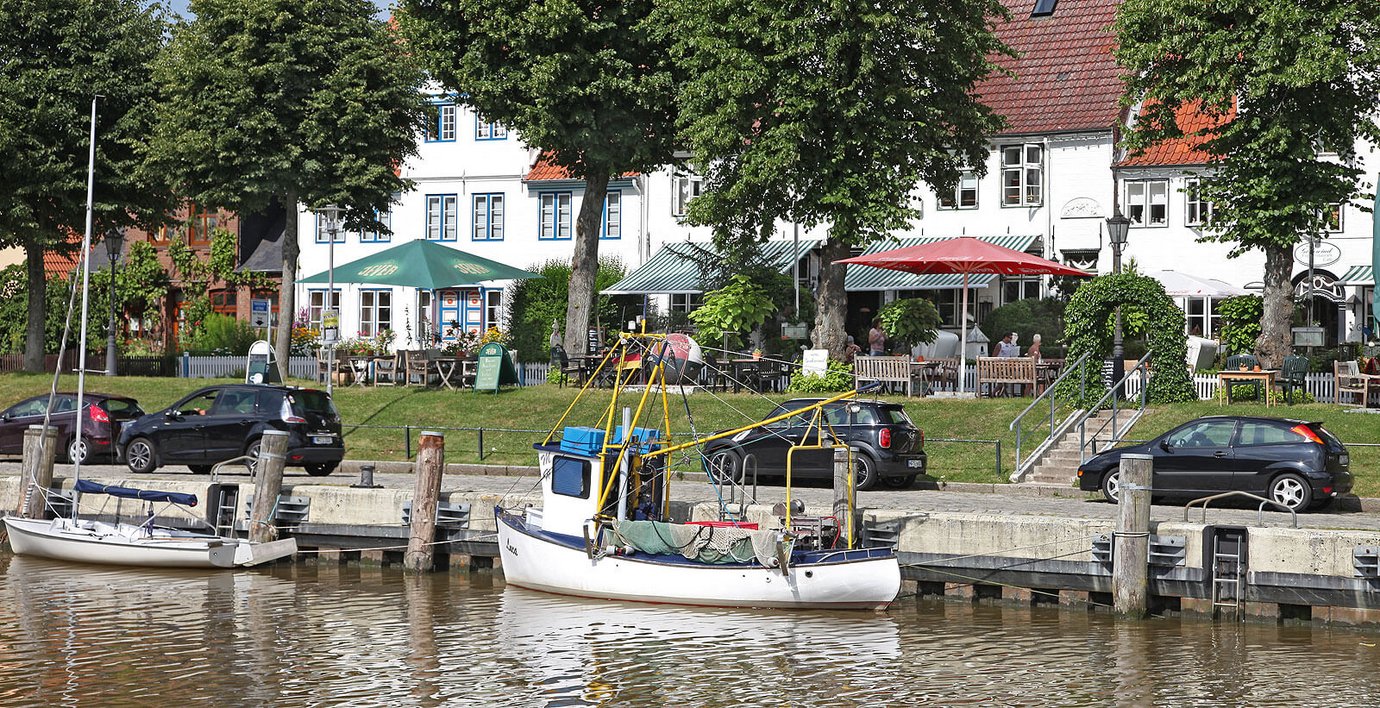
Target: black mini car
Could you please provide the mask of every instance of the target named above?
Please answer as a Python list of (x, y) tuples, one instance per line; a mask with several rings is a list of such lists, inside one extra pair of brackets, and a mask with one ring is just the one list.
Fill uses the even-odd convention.
[(242, 456), (258, 457), (261, 434), (268, 429), (289, 432), (287, 465), (304, 467), (311, 476), (329, 475), (343, 458), (344, 449), (340, 417), (329, 395), (324, 391), (281, 386), (244, 384), (209, 387), (195, 392), (162, 411), (144, 416), (122, 427), (118, 448), (122, 459), (133, 473), (147, 473), (167, 464), (185, 464), (195, 473), (208, 474), (216, 463)]
[[(927, 457), (923, 449), (924, 435), (907, 416), (902, 405), (874, 400), (846, 400), (824, 406), (825, 419), (835, 435), (853, 449), (856, 485), (860, 489), (870, 489), (879, 483), (892, 488), (907, 488), (927, 469)], [(755, 470), (758, 477), (785, 475), (787, 450), (793, 445), (802, 444), (810, 429), (811, 412), (800, 414), (729, 437), (705, 445), (704, 464), (707, 472), (719, 480), (740, 482)], [(801, 450), (792, 455), (791, 478), (833, 478), (833, 457), (829, 450)], [(825, 399), (802, 398), (785, 401), (768, 415), (768, 419), (804, 408)], [(808, 444), (816, 444), (812, 434)]]
[(1324, 506), (1337, 496), (1349, 492), (1353, 484), (1347, 448), (1332, 434), (1317, 422), (1243, 416), (1212, 416), (1192, 420), (1146, 443), (1108, 450), (1082, 464), (1078, 472), (1079, 487), (1086, 491), (1101, 491), (1109, 501), (1116, 501), (1120, 488), (1119, 470), (1121, 455), (1128, 453), (1150, 454), (1153, 458), (1152, 493), (1157, 497), (1196, 498), (1236, 490), (1263, 496), (1297, 511)]

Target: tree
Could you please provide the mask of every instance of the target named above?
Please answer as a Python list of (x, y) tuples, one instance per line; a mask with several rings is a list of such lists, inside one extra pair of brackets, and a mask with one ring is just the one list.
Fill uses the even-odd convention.
[(1007, 14), (998, 0), (887, 0), (863, 5), (835, 0), (668, 0), (666, 17), (660, 24), (674, 39), (673, 54), (686, 78), (680, 90), (682, 125), (697, 164), (706, 165), (706, 191), (690, 203), (690, 220), (715, 226), (715, 240), (753, 244), (770, 235), (778, 218), (810, 226), (830, 224), (829, 241), (823, 249), (814, 343), (841, 357), (845, 339), (844, 267), (832, 263), (849, 255), (851, 248), (889, 235), (918, 215), (912, 192), (921, 181), (951, 189), (965, 164), (982, 170), (988, 150), (987, 138), (1001, 122), (974, 94), (975, 84), (995, 68), (989, 56), (1008, 51), (993, 34), (992, 21)]
[[(550, 260), (528, 269), (543, 276), (535, 279), (519, 280), (512, 288), (507, 320), (511, 337), (510, 348), (517, 350), (525, 361), (544, 361), (548, 358), (551, 326), (566, 314), (571, 273), (571, 263), (565, 260)], [(600, 295), (594, 313), (596, 321), (606, 323), (621, 323), (640, 310), (640, 297)], [(611, 286), (623, 278), (625, 270), (617, 258), (607, 257), (599, 260), (596, 289), (601, 290)]]
[(43, 368), (45, 307), (48, 300), (43, 255), (47, 250), (75, 251), (72, 237), (85, 231), (91, 99), (101, 96), (97, 104), (94, 227), (96, 238), (110, 228), (160, 218), (169, 205), (168, 193), (159, 180), (140, 172), (140, 148), (150, 129), (155, 93), (151, 67), (163, 44), (164, 24), (161, 11), (137, 0), (0, 0), (0, 25), (6, 28), (6, 40), (0, 43), (0, 165), (0, 245), (25, 249), (27, 293), (24, 369), (37, 372)]
[[(1202, 199), (1213, 203), (1212, 228), (1202, 239), (1233, 243), (1232, 257), (1255, 249), (1265, 253), (1264, 312), (1256, 348), (1264, 364), (1277, 369), (1290, 349), (1292, 247), (1302, 238), (1325, 236), (1326, 208), (1362, 197), (1356, 147), (1360, 138), (1375, 143), (1380, 137), (1374, 118), (1380, 103), (1380, 4), (1370, 0), (1311, 0), (1307, 2), (1238, 1), (1230, 3), (1206, 3), (1195, 0), (1126, 0), (1119, 11), (1117, 58), (1127, 70), (1127, 104), (1143, 103), (1142, 115), (1125, 138), (1128, 148), (1141, 150), (1162, 141), (1185, 137), (1177, 118), (1196, 111), (1212, 119), (1213, 125), (1187, 137), (1210, 155), (1200, 186)], [(1324, 149), (1336, 157), (1319, 157)]]
[(389, 25), (373, 17), (375, 7), (366, 0), (191, 0), (195, 20), (176, 29), (168, 50), (157, 66), (157, 77), (165, 92), (150, 145), (154, 169), (168, 174), (179, 194), (203, 206), (225, 207), (245, 213), (283, 205), (289, 214), (282, 240), (282, 273), (275, 350), (284, 378), (290, 350), (298, 254), (297, 205), (319, 206), (331, 202), (345, 207), (349, 226), (387, 229), (373, 218), (376, 211), (387, 211), (391, 195), (410, 186), (397, 172), (397, 166), (414, 152), (424, 113), (421, 73)]
[(704, 293), (702, 305), (689, 314), (689, 318), (697, 327), (697, 331), (704, 341), (713, 345), (724, 343), (728, 346), (739, 344), (738, 335), (747, 333), (757, 328), (774, 312), (778, 309), (766, 289), (755, 283), (745, 274), (732, 277), (723, 288)]
[(920, 343), (931, 344), (937, 339), (939, 329), (942, 325), (942, 319), (932, 301), (921, 298), (905, 298), (892, 301), (881, 307), (877, 316), (885, 333), (892, 338), (894, 342), (908, 349)]
[(628, 0), (611, 4), (600, 0), (449, 0), (403, 0), (397, 15), (413, 49), (422, 57), (429, 74), (488, 120), (497, 121), (519, 134), (525, 143), (547, 150), (549, 160), (586, 184), (577, 222), (565, 328), (565, 346), (570, 353), (586, 353), (586, 330), (596, 303), (599, 231), (609, 178), (630, 172), (646, 172), (672, 160), (674, 144), (674, 78), (666, 60), (666, 49), (655, 37), (648, 19), (655, 0)]

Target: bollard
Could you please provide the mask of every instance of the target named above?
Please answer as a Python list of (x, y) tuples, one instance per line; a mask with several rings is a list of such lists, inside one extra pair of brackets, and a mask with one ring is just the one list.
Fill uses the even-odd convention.
[(381, 485), (374, 484), (374, 478), (375, 466), (371, 464), (363, 464), (360, 468), (360, 481), (356, 484), (350, 486), (353, 488), (379, 488)]
[(1120, 487), (1118, 502), (1119, 512), (1113, 557), (1112, 582), (1114, 611), (1120, 615), (1136, 618), (1145, 617), (1148, 612), (1148, 559), (1153, 457), (1146, 454), (1126, 454), (1121, 457), (1119, 475)]
[(857, 480), (853, 477), (849, 462), (849, 448), (845, 446), (834, 446), (833, 475), (833, 487), (834, 495), (832, 511), (840, 526), (839, 531), (845, 544), (845, 548), (855, 547), (856, 524), (853, 512)]
[(411, 516), (409, 541), (404, 560), (404, 566), (408, 571), (423, 572), (433, 569), (434, 547), (436, 520), (444, 463), (444, 437), (440, 432), (424, 431), (419, 434), (418, 452), (414, 468), (415, 482)]
[(38, 519), (47, 518), (47, 491), (52, 485), (53, 473), (57, 444), (57, 427), (50, 426), (45, 430), (42, 425), (31, 425), (25, 430), (22, 451), (21, 479), (22, 491), (17, 512), (21, 517)]
[(254, 501), (249, 526), (249, 541), (256, 543), (264, 543), (278, 540), (278, 530), (275, 524), (276, 508), (281, 490), (289, 435), (286, 431), (266, 430), (261, 436), (259, 457), (255, 466)]

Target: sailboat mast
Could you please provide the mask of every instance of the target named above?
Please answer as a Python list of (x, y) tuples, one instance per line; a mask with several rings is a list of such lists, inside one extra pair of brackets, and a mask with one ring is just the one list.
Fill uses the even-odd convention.
[[(93, 226), (94, 198), (94, 180), (97, 103), (99, 96), (93, 96), (91, 107), (87, 195), (87, 204), (84, 235), (81, 248), (82, 286), (80, 333), (78, 341), (78, 380), (76, 404), (75, 449), (79, 454), (73, 456), (74, 478), (79, 478), (84, 446), (83, 430), (84, 412), (84, 389), (85, 385), (89, 302), (90, 257)], [(73, 508), (74, 518), (78, 510)]]

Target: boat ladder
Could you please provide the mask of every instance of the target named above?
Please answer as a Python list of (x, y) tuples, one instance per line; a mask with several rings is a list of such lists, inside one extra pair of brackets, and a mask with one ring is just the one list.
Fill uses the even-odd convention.
[(219, 485), (216, 491), (215, 504), (212, 522), (217, 536), (226, 537), (232, 537), (236, 536), (235, 521), (235, 513), (237, 506), (239, 489), (237, 485)]
[(1216, 527), (1213, 534), (1212, 549), (1213, 560), (1211, 577), (1213, 614), (1230, 610), (1234, 619), (1241, 619), (1241, 603), (1243, 599), (1246, 562), (1246, 532), (1244, 528), (1230, 527)]

